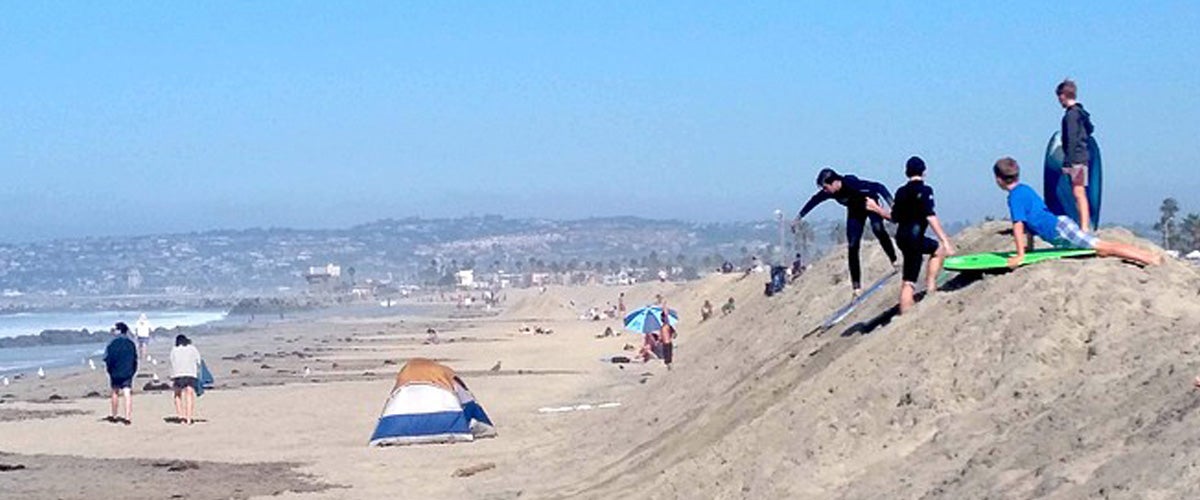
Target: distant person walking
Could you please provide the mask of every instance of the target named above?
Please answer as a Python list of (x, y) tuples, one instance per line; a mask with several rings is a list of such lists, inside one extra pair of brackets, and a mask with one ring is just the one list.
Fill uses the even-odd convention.
[(885, 229), (881, 212), (880, 202), (893, 203), (892, 196), (888, 189), (880, 183), (862, 179), (848, 174), (843, 176), (830, 168), (823, 168), (815, 180), (820, 190), (812, 196), (800, 211), (796, 219), (801, 220), (812, 210), (825, 201), (832, 199), (847, 208), (846, 233), (848, 245), (848, 264), (855, 298), (861, 293), (861, 273), (859, 252), (866, 222), (870, 221), (872, 231), (877, 238), (892, 266), (896, 266), (897, 256), (890, 237)]
[(662, 359), (668, 370), (672, 370), (673, 356), (673, 341), (676, 336), (676, 332), (675, 327), (670, 324), (669, 311), (664, 304), (660, 319), (662, 327), (658, 334), (658, 340), (661, 346)]
[(802, 255), (801, 253), (796, 253), (795, 258), (792, 263), (791, 270), (791, 279), (793, 282), (799, 278), (803, 274), (804, 270)]
[(172, 349), (170, 355), (174, 401), (177, 419), (182, 422), (191, 425), (194, 419), (196, 396), (195, 387), (201, 371), (201, 355), (189, 338), (181, 334), (175, 337), (175, 345)]
[[(132, 414), (133, 406), (131, 390), (133, 380), (137, 372), (138, 364), (138, 355), (137, 348), (134, 343), (129, 337), (130, 332), (128, 326), (122, 322), (117, 322), (112, 330), (115, 337), (106, 347), (104, 357), (107, 372), (110, 380), (111, 394), (111, 411), (108, 420), (112, 422), (121, 422), (129, 426), (132, 422)], [(118, 414), (119, 406), (119, 399), (122, 395), (125, 400), (125, 413), (123, 418)]]
[(1079, 218), (1078, 222), (1083, 232), (1091, 232), (1090, 208), (1087, 192), (1090, 158), (1088, 143), (1094, 130), (1089, 114), (1077, 100), (1077, 87), (1075, 81), (1066, 79), (1056, 86), (1056, 94), (1059, 102), (1065, 111), (1061, 123), (1061, 137), (1064, 156), (1063, 167), (1063, 174), (1069, 178), (1072, 188), (1072, 194), (1075, 199)]
[(140, 359), (148, 359), (148, 347), (151, 337), (151, 327), (146, 314), (141, 313), (135, 325), (135, 331), (137, 339), (138, 354)]

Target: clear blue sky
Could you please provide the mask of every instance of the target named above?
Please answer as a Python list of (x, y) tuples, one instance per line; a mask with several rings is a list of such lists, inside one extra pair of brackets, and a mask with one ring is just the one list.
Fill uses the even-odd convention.
[[(1159, 200), (1171, 194), (1188, 210), (1200, 212), (1200, 2), (847, 2), (713, 3), (603, 2), (6, 2), (0, 15), (0, 49), (6, 70), (0, 82), (0, 241), (261, 226), (340, 227), (385, 217), (496, 214), (561, 218), (620, 214), (705, 220), (768, 218), (776, 207), (794, 213), (813, 190), (814, 173), (824, 164), (899, 186), (906, 157), (919, 153), (929, 162), (943, 217), (953, 220), (1003, 214), (1003, 195), (990, 183), (989, 166), (1000, 155), (1012, 155), (1034, 172), (1040, 172), (1043, 149), (1061, 116), (1052, 88), (1064, 76), (1074, 77), (1097, 125), (1106, 165), (1106, 219), (1123, 221), (1152, 219)], [(839, 216), (832, 205), (815, 213), (818, 218)]]

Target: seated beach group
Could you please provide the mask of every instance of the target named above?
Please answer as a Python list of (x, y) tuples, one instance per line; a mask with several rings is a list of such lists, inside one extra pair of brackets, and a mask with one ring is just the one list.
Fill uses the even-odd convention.
[[(913, 155), (905, 164), (906, 183), (896, 190), (894, 198), (884, 185), (850, 175), (842, 175), (829, 168), (822, 169), (815, 180), (820, 190), (809, 199), (797, 216), (797, 222), (822, 202), (833, 199), (847, 208), (848, 264), (855, 298), (862, 293), (859, 252), (865, 226), (867, 221), (893, 266), (897, 267), (897, 256), (891, 240), (883, 225), (884, 218), (897, 223), (896, 244), (903, 258), (899, 307), (902, 314), (914, 306), (916, 285), (921, 270), (928, 256), (925, 282), (927, 293), (936, 291), (936, 280), (945, 258), (956, 250), (936, 216), (933, 190), (925, 181), (927, 168), (923, 159)], [(1162, 263), (1162, 256), (1148, 250), (1117, 242), (1101, 240), (1092, 233), (1088, 216), (1084, 215), (1077, 221), (1066, 216), (1054, 215), (1034, 189), (1021, 182), (1021, 169), (1017, 161), (1009, 157), (1003, 157), (993, 163), (992, 172), (997, 186), (1008, 193), (1007, 202), (1013, 226), (1013, 236), (1016, 252), (1008, 261), (1010, 268), (1020, 265), (1026, 254), (1027, 233), (1037, 236), (1058, 248), (1091, 248), (1101, 257), (1115, 257), (1145, 265), (1156, 265)], [(1066, 111), (1061, 125), (1065, 160), (1063, 175), (1069, 177), (1079, 214), (1090, 214), (1086, 193), (1088, 156), (1087, 142), (1094, 129), (1089, 116), (1075, 100), (1076, 88), (1074, 82), (1067, 80), (1055, 87), (1059, 102)], [(928, 238), (925, 233), (931, 227), (937, 239)]]

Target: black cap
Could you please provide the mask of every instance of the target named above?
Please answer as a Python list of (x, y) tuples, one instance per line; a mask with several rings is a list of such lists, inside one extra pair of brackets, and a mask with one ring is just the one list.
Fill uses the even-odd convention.
[(926, 169), (925, 163), (919, 156), (912, 156), (907, 160), (905, 170), (906, 176), (910, 177), (923, 175)]

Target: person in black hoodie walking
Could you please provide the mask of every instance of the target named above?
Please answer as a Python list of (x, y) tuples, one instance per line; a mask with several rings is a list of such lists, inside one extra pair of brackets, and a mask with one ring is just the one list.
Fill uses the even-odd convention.
[(1094, 130), (1089, 114), (1077, 100), (1077, 86), (1072, 80), (1066, 79), (1057, 85), (1056, 94), (1059, 102), (1065, 111), (1061, 124), (1061, 135), (1064, 155), (1063, 172), (1070, 179), (1079, 217), (1078, 223), (1083, 231), (1091, 232), (1090, 208), (1087, 193), (1090, 157), (1088, 143)]
[(800, 211), (796, 219), (800, 220), (819, 204), (831, 199), (847, 208), (846, 231), (848, 247), (848, 264), (855, 298), (861, 293), (861, 273), (859, 252), (866, 222), (870, 220), (872, 231), (879, 241), (886, 255), (895, 268), (897, 257), (890, 237), (884, 227), (882, 214), (886, 213), (880, 205), (881, 200), (891, 205), (893, 201), (891, 193), (885, 186), (877, 182), (861, 179), (853, 175), (842, 175), (830, 168), (824, 168), (818, 174), (816, 182), (820, 190), (812, 196)]
[[(121, 422), (127, 425), (132, 424), (132, 383), (138, 369), (138, 351), (136, 346), (129, 336), (129, 328), (124, 322), (118, 322), (112, 330), (115, 336), (105, 349), (104, 360), (110, 380), (111, 394), (111, 413), (108, 420), (112, 422)], [(118, 416), (119, 402), (119, 396), (123, 396), (125, 400), (125, 414), (123, 418)]]

